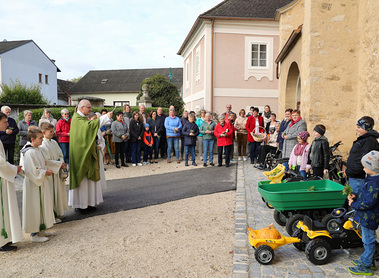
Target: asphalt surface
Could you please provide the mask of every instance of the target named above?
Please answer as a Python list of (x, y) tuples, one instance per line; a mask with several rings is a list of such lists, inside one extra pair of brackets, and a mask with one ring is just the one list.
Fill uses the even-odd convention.
[[(196, 169), (166, 174), (162, 174), (133, 178), (127, 178), (107, 181), (108, 189), (103, 191), (104, 202), (99, 205), (95, 211), (82, 214), (71, 208), (66, 212), (66, 217), (63, 222), (83, 219), (94, 216), (150, 206), (196, 196), (228, 191), (236, 189), (236, 164), (232, 164), (230, 168), (222, 167), (203, 167), (199, 165)], [(22, 214), (22, 190), (17, 193), (20, 212)]]

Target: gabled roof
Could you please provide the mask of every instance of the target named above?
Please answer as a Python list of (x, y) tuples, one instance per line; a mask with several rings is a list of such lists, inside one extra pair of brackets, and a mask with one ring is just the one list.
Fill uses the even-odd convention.
[(61, 71), (55, 64), (42, 50), (33, 40), (29, 40), (11, 41), (7, 41), (5, 40), (0, 42), (0, 55), (14, 49), (31, 42), (35, 44), (38, 49), (45, 55), (50, 62), (54, 64), (54, 65), (57, 69), (57, 72), (61, 72)]
[[(96, 70), (90, 71), (84, 76), (70, 89), (70, 93), (100, 93), (123, 92), (140, 92), (140, 85), (144, 79), (160, 74), (165, 76), (167, 80), (169, 80), (170, 68), (152, 68), (150, 69), (138, 69), (116, 70)], [(183, 86), (183, 68), (172, 68), (171, 70), (172, 76), (172, 82), (179, 89)]]
[(58, 97), (59, 100), (63, 100), (67, 101), (68, 99), (68, 93), (69, 89), (76, 83), (66, 80), (57, 79), (57, 83)]
[(272, 21), (276, 19), (275, 18), (276, 10), (291, 3), (294, 0), (225, 0), (217, 5), (211, 9), (202, 14), (198, 17), (186, 38), (177, 54), (180, 55), (194, 32), (200, 25), (205, 19), (222, 20), (268, 20)]

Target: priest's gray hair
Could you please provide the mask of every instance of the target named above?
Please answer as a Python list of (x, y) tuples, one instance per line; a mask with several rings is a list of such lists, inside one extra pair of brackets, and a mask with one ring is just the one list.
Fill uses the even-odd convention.
[(69, 113), (69, 110), (65, 108), (61, 110), (61, 114), (68, 113)]
[(30, 114), (28, 113), (32, 114), (32, 111), (28, 110), (26, 110), (22, 113), (24, 113), (24, 117), (28, 114)]
[(8, 106), (2, 106), (0, 111), (4, 113), (7, 112), (5, 111), (9, 109), (11, 112), (11, 108)]
[(89, 100), (83, 99), (78, 103), (78, 110), (80, 111), (83, 106), (86, 106), (87, 103), (91, 103), (88, 101)]

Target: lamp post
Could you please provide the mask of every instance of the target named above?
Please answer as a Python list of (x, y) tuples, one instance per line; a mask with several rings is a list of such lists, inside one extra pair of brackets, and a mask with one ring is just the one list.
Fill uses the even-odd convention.
[(170, 84), (173, 76), (171, 70), (171, 66), (170, 68), (170, 74), (168, 75), (169, 79)]

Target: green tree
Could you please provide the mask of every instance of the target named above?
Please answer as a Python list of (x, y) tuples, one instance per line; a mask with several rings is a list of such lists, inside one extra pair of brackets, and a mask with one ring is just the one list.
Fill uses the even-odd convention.
[(148, 78), (147, 78), (141, 83), (140, 88), (140, 92), (137, 97), (137, 102), (142, 95), (142, 85), (147, 84), (149, 85), (149, 96), (153, 102), (153, 107), (169, 107), (170, 105), (174, 105), (177, 112), (181, 113), (182, 109), (183, 111), (184, 104), (177, 87), (166, 79), (165, 76), (159, 74)]
[(0, 103), (15, 104), (47, 104), (48, 102), (46, 98), (42, 95), (40, 86), (35, 84), (27, 85), (22, 83), (18, 80), (15, 81), (11, 80), (10, 84), (1, 84), (1, 88), (2, 92), (0, 96)]
[(71, 80), (67, 80), (75, 83), (76, 83), (83, 77), (81, 76), (80, 76), (76, 78), (72, 78)]

